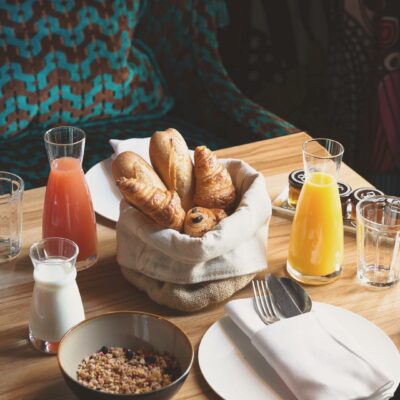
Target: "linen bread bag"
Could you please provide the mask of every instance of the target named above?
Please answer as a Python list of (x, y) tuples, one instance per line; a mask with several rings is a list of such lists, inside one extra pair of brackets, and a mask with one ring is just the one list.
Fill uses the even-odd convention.
[[(213, 153), (203, 146), (196, 148), (194, 168), (192, 162), (193, 154), (189, 152), (182, 136), (174, 129), (153, 134), (151, 141), (144, 139), (132, 139), (125, 141), (110, 141), (117, 156), (113, 164), (113, 175), (124, 197), (121, 201), (119, 219), (117, 225), (117, 261), (125, 278), (136, 287), (146, 292), (155, 302), (183, 311), (195, 311), (224, 300), (248, 284), (256, 273), (267, 268), (267, 246), (268, 226), (271, 213), (271, 202), (265, 186), (264, 177), (243, 161), (234, 159), (218, 160)], [(151, 162), (155, 170), (151, 169), (148, 156), (149, 146)], [(127, 156), (127, 150), (136, 152)]]

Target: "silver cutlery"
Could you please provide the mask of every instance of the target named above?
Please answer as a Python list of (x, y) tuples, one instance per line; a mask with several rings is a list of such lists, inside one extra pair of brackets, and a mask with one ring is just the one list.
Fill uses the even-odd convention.
[(280, 318), (276, 315), (274, 307), (272, 303), (269, 291), (266, 285), (265, 280), (253, 280), (252, 284), (254, 296), (254, 305), (257, 312), (261, 320), (266, 324), (271, 324), (280, 320)]
[(266, 286), (270, 294), (271, 302), (274, 306), (275, 314), (281, 318), (288, 318), (311, 311), (312, 306), (312, 302), (310, 297), (303, 287), (293, 280), (285, 277), (278, 278), (271, 274), (267, 274), (265, 277)]
[(278, 278), (273, 275), (266, 275), (265, 280), (253, 280), (252, 284), (254, 296), (254, 306), (261, 320), (266, 324), (271, 324), (278, 321), (283, 318), (288, 318), (311, 311), (312, 303), (311, 299), (305, 290), (297, 283), (291, 279), (287, 278)]

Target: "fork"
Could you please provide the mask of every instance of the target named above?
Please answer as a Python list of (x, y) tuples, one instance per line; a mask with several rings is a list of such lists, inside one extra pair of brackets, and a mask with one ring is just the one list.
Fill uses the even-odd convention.
[(259, 281), (259, 280), (253, 281), (252, 280), (252, 284), (254, 296), (254, 306), (261, 320), (266, 324), (271, 324), (280, 320), (275, 311), (274, 306), (271, 300), (271, 295), (269, 290), (264, 280)]

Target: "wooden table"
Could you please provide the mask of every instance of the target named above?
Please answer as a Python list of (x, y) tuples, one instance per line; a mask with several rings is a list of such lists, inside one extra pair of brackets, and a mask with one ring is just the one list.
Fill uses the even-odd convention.
[[(32, 268), (28, 255), (28, 250), (32, 243), (41, 239), (41, 223), (44, 193), (44, 188), (26, 191), (24, 199), (24, 226), (23, 235), (24, 245), (22, 253), (17, 259), (7, 264), (0, 265), (0, 399), (55, 399), (59, 400), (76, 398), (64, 383), (59, 371), (56, 358), (38, 353), (31, 347), (27, 338), (28, 320), (33, 285)], [(171, 319), (189, 335), (196, 350), (203, 335), (209, 326), (223, 315), (223, 304), (204, 311), (192, 314), (180, 313), (155, 304), (123, 279), (115, 260), (115, 224), (98, 216), (99, 262), (89, 270), (80, 272), (77, 279), (87, 316), (93, 316), (107, 311), (122, 310), (139, 310), (159, 314)], [(345, 234), (345, 245), (344, 271), (341, 279), (327, 286), (307, 288), (313, 300), (333, 304), (358, 313), (381, 327), (400, 348), (400, 285), (388, 290), (380, 291), (369, 290), (357, 284), (355, 277), (356, 263), (355, 237), (351, 234)], [(233, 157), (242, 159), (264, 174), (271, 198), (275, 197), (286, 184), (289, 171), (302, 166), (301, 145), (308, 137), (304, 132), (293, 135), (217, 151), (220, 157)], [(270, 224), (268, 261), (270, 271), (283, 276), (287, 254), (290, 219), (273, 216)], [(185, 384), (177, 395), (175, 399), (218, 399), (202, 376), (196, 359), (192, 370)], [(340, 178), (354, 187), (364, 186), (368, 183), (348, 167), (343, 165)], [(251, 291), (248, 286), (233, 297), (237, 298), (251, 296)]]

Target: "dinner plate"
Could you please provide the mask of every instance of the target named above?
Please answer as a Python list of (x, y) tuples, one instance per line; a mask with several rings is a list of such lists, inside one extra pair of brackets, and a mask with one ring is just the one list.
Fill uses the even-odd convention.
[[(229, 317), (226, 316), (216, 322), (207, 330), (200, 343), (198, 356), (200, 368), (204, 377), (213, 390), (221, 397), (228, 400), (242, 399), (285, 400), (297, 400), (280, 378), (253, 346), (245, 334), (231, 321)], [(371, 358), (391, 377), (395, 383), (393, 390), (399, 385), (400, 355), (396, 347), (389, 337), (378, 327), (366, 319), (347, 310), (323, 303), (313, 303), (313, 310), (323, 313), (344, 326), (354, 335), (360, 346), (367, 347)]]
[(111, 168), (112, 163), (112, 159), (108, 158), (94, 165), (86, 174), (86, 180), (88, 184), (95, 212), (100, 215), (112, 221), (117, 222), (119, 217), (119, 209), (120, 201), (122, 197), (114, 181)]

